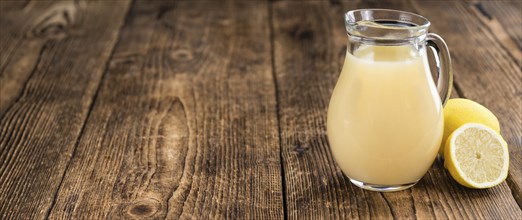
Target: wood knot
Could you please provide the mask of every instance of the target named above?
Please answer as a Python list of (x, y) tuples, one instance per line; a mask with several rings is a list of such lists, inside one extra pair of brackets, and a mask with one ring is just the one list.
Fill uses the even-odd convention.
[(137, 54), (133, 54), (129, 55), (121, 56), (116, 56), (111, 60), (109, 64), (109, 68), (111, 72), (111, 74), (120, 74), (126, 76), (130, 76), (138, 74), (141, 70), (139, 68), (139, 64), (143, 62), (143, 57)]
[(144, 204), (140, 204), (133, 207), (130, 211), (130, 213), (134, 215), (138, 215), (142, 216), (151, 214), (153, 211), (152, 207), (149, 206)]
[(191, 51), (186, 49), (179, 49), (174, 51), (170, 54), (170, 58), (174, 60), (175, 61), (184, 61), (191, 60), (193, 59), (193, 55)]
[(159, 210), (161, 206), (160, 202), (154, 199), (145, 199), (129, 205), (127, 209), (127, 213), (130, 217), (134, 218), (138, 218), (149, 217), (153, 215)]
[(304, 152), (310, 149), (310, 144), (308, 143), (297, 143), (295, 147), (294, 146), (294, 151), (298, 153), (298, 155), (300, 155), (304, 153), (306, 153)]
[(314, 33), (313, 32), (309, 30), (304, 30), (306, 31), (303, 31), (298, 34), (298, 38), (301, 39), (305, 40), (306, 39), (313, 39), (314, 35)]
[(478, 11), (479, 12), (485, 17), (489, 20), (492, 20), (493, 18), (489, 12), (485, 9), (481, 2), (479, 2), (474, 5), (475, 7)]
[(31, 30), (30, 35), (36, 37), (54, 39), (64, 39), (67, 35), (67, 30), (74, 22), (75, 16), (77, 9), (77, 5), (73, 3), (62, 3), (53, 7), (48, 10), (37, 19), (34, 26)]
[(310, 30), (301, 28), (302, 27), (298, 27), (294, 29), (289, 33), (292, 35), (292, 36), (300, 40), (310, 40), (314, 38), (314, 32)]

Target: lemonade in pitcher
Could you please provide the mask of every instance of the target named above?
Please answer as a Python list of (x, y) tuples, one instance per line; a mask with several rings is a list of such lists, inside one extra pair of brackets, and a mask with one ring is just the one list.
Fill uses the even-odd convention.
[[(448, 97), (451, 80), (449, 54), (441, 38), (433, 34), (427, 34), (429, 22), (421, 16), (399, 11), (373, 9), (350, 11), (346, 15), (349, 40), (347, 52), (343, 68), (331, 98), (328, 110), (327, 121), (328, 138), (333, 155), (338, 165), (354, 184), (362, 188), (379, 191), (394, 191), (411, 187), (425, 174), (432, 164), (438, 152), (443, 133), (443, 118), (442, 104)], [(440, 60), (439, 89), (433, 81), (426, 52), (427, 46), (431, 46), (440, 52)]]

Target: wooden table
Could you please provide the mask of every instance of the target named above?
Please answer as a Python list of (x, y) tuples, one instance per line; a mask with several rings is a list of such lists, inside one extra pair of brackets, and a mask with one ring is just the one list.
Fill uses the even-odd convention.
[[(522, 24), (522, 1), (178, 1), (38, 1), (4, 1), (0, 5), (0, 219), (130, 219), (159, 218), (309, 219), (406, 219), (522, 219), (522, 76), (521, 72)], [(350, 9), (370, 7), (406, 10), (424, 15), (432, 21), (432, 31), (443, 36), (449, 45), (454, 64), (455, 77), (453, 97), (465, 97), (481, 103), (493, 111), (501, 122), (502, 134), (510, 145), (511, 165), (508, 179), (500, 185), (486, 190), (471, 190), (456, 184), (438, 160), (415, 188), (395, 193), (379, 193), (362, 190), (352, 185), (335, 164), (327, 142), (325, 124), (327, 104), (343, 63), (346, 41), (343, 13)]]

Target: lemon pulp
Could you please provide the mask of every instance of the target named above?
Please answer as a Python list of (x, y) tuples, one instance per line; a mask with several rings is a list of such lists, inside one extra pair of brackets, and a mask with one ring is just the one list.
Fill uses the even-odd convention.
[(445, 148), (445, 165), (454, 179), (462, 185), (472, 188), (488, 188), (499, 184), (506, 179), (508, 171), (509, 161), (509, 154), (507, 144), (496, 131), (484, 125), (476, 123), (467, 123), (455, 130), (448, 139)]

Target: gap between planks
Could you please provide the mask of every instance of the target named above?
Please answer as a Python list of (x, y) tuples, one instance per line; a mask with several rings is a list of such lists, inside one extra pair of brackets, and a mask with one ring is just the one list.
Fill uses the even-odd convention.
[(269, 1), (267, 4), (268, 18), (269, 27), (270, 45), (271, 64), (272, 76), (274, 87), (275, 95), (276, 111), (278, 135), (278, 139), (280, 151), (279, 153), (281, 177), (282, 183), (281, 182), (282, 189), (283, 215), (285, 220), (288, 219), (286, 183), (286, 178), (285, 173), (283, 151), (281, 132), (280, 118), (279, 91), (276, 73), (275, 62), (274, 34), (273, 8), (273, 1)]

